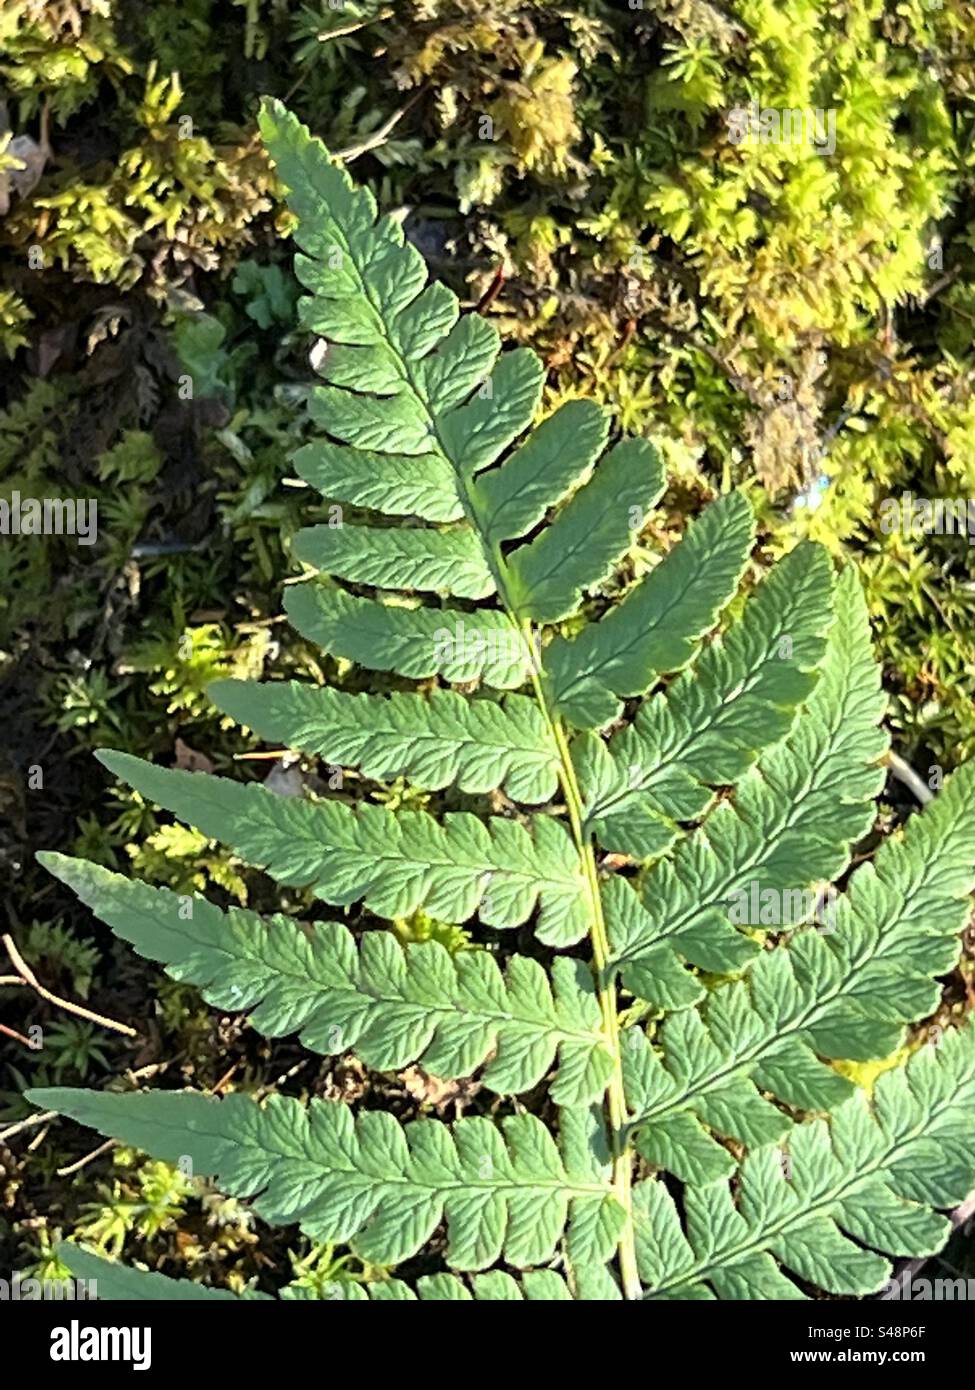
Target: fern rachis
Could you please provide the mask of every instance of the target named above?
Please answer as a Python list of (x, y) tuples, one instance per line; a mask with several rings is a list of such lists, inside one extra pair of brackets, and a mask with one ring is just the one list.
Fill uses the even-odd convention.
[[(960, 1200), (971, 1182), (975, 1048), (967, 1028), (891, 1070), (869, 1099), (830, 1063), (887, 1057), (937, 1004), (936, 977), (953, 968), (975, 874), (970, 768), (849, 878), (828, 933), (803, 920), (736, 921), (729, 903), (753, 885), (780, 901), (816, 892), (844, 875), (883, 781), (882, 702), (863, 599), (852, 571), (835, 578), (824, 550), (803, 544), (773, 568), (716, 636), (748, 566), (755, 524), (743, 495), (719, 497), (666, 556), (595, 619), (583, 607), (628, 553), (665, 484), (657, 452), (643, 439), (608, 444), (608, 419), (591, 401), (566, 402), (531, 430), (544, 383), (541, 363), (525, 349), (502, 353), (493, 327), (427, 278), (420, 256), (286, 111), (268, 108), (262, 126), (296, 214), (305, 324), (327, 341), (308, 406), (323, 435), (294, 459), (305, 480), (364, 519), (303, 531), (294, 553), (324, 575), (292, 588), (286, 607), (295, 626), (333, 657), (435, 686), (386, 694), (219, 681), (214, 702), (257, 733), (376, 779), (398, 776), (465, 809), (396, 811), (374, 800), (297, 800), (223, 778), (157, 768), (121, 753), (101, 759), (128, 784), (286, 884), (306, 886), (326, 904), (391, 920), (417, 913), (506, 931), (527, 924), (556, 955), (549, 970), (523, 952), (498, 961), (486, 944), (459, 952), (329, 920), (314, 929), (170, 893), (55, 854), (44, 860), (122, 937), (220, 1007), (250, 1009), (253, 1027), (330, 1055), (352, 1050), (380, 1071), (419, 1063), (438, 1076), (479, 1076), (503, 1098), (529, 1091), (547, 1077), (559, 1117), (554, 1133), (532, 1114), (409, 1123), (327, 1102), (167, 1093), (34, 1092), (36, 1101), (167, 1159), (186, 1158), (270, 1222), (291, 1222), (390, 1271), (446, 1228), (445, 1271), (409, 1286), (393, 1277), (347, 1287), (343, 1296), (447, 1298), (802, 1297), (787, 1271), (833, 1293), (869, 1293), (884, 1281), (887, 1255), (927, 1253), (946, 1237), (937, 1209)], [(923, 1179), (915, 1163), (937, 1133), (943, 1160)], [(501, 815), (468, 800), (498, 791), (511, 802)], [(663, 1172), (684, 1183), (683, 1218), (662, 1181)]]

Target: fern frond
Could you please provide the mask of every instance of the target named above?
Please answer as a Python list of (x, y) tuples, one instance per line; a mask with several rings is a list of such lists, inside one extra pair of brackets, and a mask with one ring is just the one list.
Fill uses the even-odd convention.
[[(524, 1270), (517, 1279), (501, 1271), (471, 1275), (468, 1282), (446, 1273), (418, 1278), (416, 1292), (403, 1280), (391, 1279), (362, 1281), (349, 1278), (328, 1281), (318, 1291), (299, 1285), (284, 1286), (278, 1297), (286, 1301), (566, 1301), (574, 1298), (566, 1279), (553, 1269)], [(270, 1296), (250, 1289), (240, 1294), (119, 1264), (72, 1243), (64, 1242), (57, 1249), (58, 1258), (74, 1275), (97, 1287), (97, 1297), (105, 1301), (269, 1301)], [(604, 1298), (620, 1297), (611, 1281), (603, 1281)]]
[(390, 672), (421, 681), (437, 676), (454, 683), (482, 682), (499, 690), (517, 689), (527, 682), (533, 668), (533, 650), (503, 612), (479, 608), (474, 615), (460, 609), (411, 607), (355, 596), (336, 586), (304, 584), (287, 590), (284, 607), (295, 629), (332, 656), (354, 662), (370, 670)]
[(604, 448), (608, 437), (609, 419), (604, 411), (592, 401), (567, 401), (540, 424), (523, 444), (497, 468), (477, 476), (472, 489), (478, 520), (489, 546), (497, 546), (503, 541), (521, 538), (542, 522), (550, 508), (587, 477)]
[(500, 1093), (515, 1094), (532, 1088), (558, 1060), (559, 1070), (550, 1092), (557, 1105), (596, 1103), (604, 1092), (611, 1064), (591, 974), (582, 962), (562, 957), (552, 962), (551, 977), (536, 961), (516, 955), (507, 960), (504, 975), (488, 952), (473, 949), (453, 956), (437, 942), (400, 944), (390, 932), (372, 931), (356, 939), (341, 923), (317, 923), (307, 928), (280, 914), (268, 919), (236, 906), (225, 912), (201, 897), (151, 887), (82, 860), (44, 853), (39, 860), (142, 955), (165, 964), (171, 977), (198, 985), (206, 1001), (218, 1008), (251, 1011), (251, 1025), (271, 1037), (298, 1031), (304, 1046), (331, 1056), (352, 1049), (369, 1067), (389, 1071), (420, 1061), (429, 1072), (447, 1079), (470, 1076), (484, 1063), (483, 1084)]
[[(468, 1276), (466, 1281), (455, 1275), (444, 1273), (416, 1279), (416, 1293), (402, 1280), (363, 1281), (337, 1280), (325, 1285), (321, 1297), (341, 1301), (570, 1301), (576, 1299), (599, 1301), (619, 1301), (622, 1295), (604, 1266), (596, 1265), (573, 1271), (571, 1283), (554, 1269), (524, 1270), (516, 1277), (500, 1270)], [(282, 1291), (282, 1298), (318, 1298), (317, 1294), (296, 1288)]]
[[(617, 440), (598, 405), (569, 401), (538, 422), (545, 368), (529, 350), (502, 351), (495, 327), (427, 278), (420, 254), (295, 119), (272, 103), (261, 124), (297, 220), (303, 322), (320, 340), (308, 409), (321, 437), (298, 452), (296, 468), (329, 502), (329, 525), (309, 527), (294, 548), (312, 572), (286, 590), (293, 625), (331, 657), (440, 687), (363, 695), (284, 684), (219, 683), (214, 696), (250, 729), (371, 779), (404, 778), (429, 795), (425, 811), (389, 809), (366, 784), (303, 800), (220, 777), (159, 768), (120, 753), (100, 755), (115, 775), (253, 864), (333, 905), (396, 920), (422, 911), (444, 923), (524, 930), (513, 957), (495, 943), (451, 954), (435, 943), (403, 945), (366, 919), (303, 925), (156, 889), (53, 855), (45, 861), (122, 937), (219, 1006), (251, 1010), (255, 1027), (329, 1053), (355, 1048), (368, 1066), (388, 1071), (417, 1060), (437, 1075), (480, 1075), (503, 1096), (550, 1082), (540, 1119), (495, 1102), (500, 1117), (400, 1123), (388, 1113), (291, 1098), (39, 1090), (29, 1098), (170, 1161), (182, 1158), (273, 1223), (299, 1222), (312, 1239), (348, 1246), (371, 1266), (394, 1267), (431, 1242), (458, 1274), (336, 1281), (331, 1297), (355, 1300), (798, 1296), (791, 1274), (835, 1294), (871, 1292), (889, 1269), (879, 1252), (923, 1255), (941, 1246), (948, 1226), (933, 1210), (959, 1201), (971, 1180), (975, 1049), (970, 1031), (885, 1072), (868, 1102), (835, 1063), (887, 1058), (938, 1002), (936, 977), (953, 967), (975, 873), (974, 769), (955, 774), (939, 797), (854, 872), (824, 919), (813, 900), (848, 870), (852, 846), (870, 829), (883, 775), (882, 697), (863, 598), (851, 570), (836, 583), (824, 548), (800, 544), (739, 605), (734, 598), (755, 538), (751, 506), (737, 494), (718, 498), (658, 564), (612, 601), (665, 480), (647, 440)], [(443, 789), (494, 801), (442, 813)]]
[(251, 864), (262, 867), (283, 883), (311, 887), (316, 896), (335, 906), (363, 901), (369, 910), (386, 919), (404, 918), (421, 909), (445, 923), (462, 923), (478, 912), (483, 923), (503, 929), (524, 923), (539, 905), (537, 937), (548, 944), (570, 945), (585, 935), (587, 889), (565, 828), (548, 816), (533, 817), (530, 831), (518, 822), (497, 817), (483, 821), (469, 813), (448, 813), (441, 823), (425, 812), (395, 811), (366, 802), (354, 808), (335, 799), (314, 803), (279, 796), (263, 787), (204, 774), (160, 768), (123, 753), (101, 752), (96, 756), (117, 776), (206, 835), (220, 838)]
[(975, 1099), (975, 1034), (971, 1028), (947, 1035), (940, 1047), (925, 1046), (902, 1068), (881, 1075), (870, 1103), (861, 1092), (836, 1110), (829, 1121), (813, 1120), (791, 1129), (786, 1150), (766, 1145), (745, 1157), (737, 1173), (737, 1197), (724, 1181), (684, 1190), (684, 1224), (664, 1184), (652, 1179), (639, 1184), (635, 1192), (638, 1258), (648, 1297), (796, 1299), (806, 1297), (783, 1270), (836, 1295), (865, 1295), (880, 1289), (892, 1271), (883, 1255), (921, 1257), (937, 1252), (946, 1240), (951, 1224), (934, 1210), (959, 1205), (975, 1180), (971, 1117)]
[(59, 1262), (69, 1269), (72, 1276), (85, 1282), (88, 1287), (96, 1287), (99, 1301), (205, 1301), (209, 1302), (272, 1301), (271, 1296), (254, 1290), (237, 1293), (230, 1290), (206, 1287), (189, 1279), (169, 1277), (160, 1273), (126, 1266), (101, 1256), (73, 1242), (64, 1241), (57, 1246), (56, 1253)]
[(465, 1118), (452, 1125), (422, 1119), (402, 1127), (389, 1113), (373, 1111), (354, 1116), (342, 1103), (312, 1100), (307, 1108), (291, 1098), (273, 1094), (263, 1106), (238, 1093), (219, 1100), (196, 1092), (106, 1093), (81, 1089), (43, 1088), (27, 1092), (28, 1098), (167, 1162), (189, 1164), (194, 1176), (211, 1176), (233, 1197), (252, 1197), (254, 1212), (273, 1224), (297, 1224), (314, 1241), (348, 1243), (366, 1261), (391, 1266), (415, 1254), (445, 1219), (447, 1231), (446, 1261), (457, 1270), (481, 1270), (503, 1257), (514, 1266), (530, 1267), (551, 1260), (565, 1231), (568, 1256), (583, 1265), (607, 1261), (615, 1248), (623, 1215), (608, 1180), (608, 1156), (599, 1156), (600, 1136), (588, 1112), (564, 1112), (559, 1149), (541, 1121), (528, 1114), (509, 1116), (499, 1126), (484, 1118)]
[(354, 694), (292, 682), (261, 683), (223, 679), (208, 686), (208, 695), (219, 708), (264, 738), (325, 759), (331, 764), (359, 770), (364, 776), (379, 780), (405, 776), (417, 787), (436, 791), (455, 783), (461, 791), (479, 795), (501, 788), (515, 801), (536, 805), (551, 800), (558, 788), (559, 761), (538, 705), (526, 696), (510, 695), (498, 703), (488, 699), (470, 700), (448, 690), (432, 691), (428, 697), (404, 692), (390, 695)]
[(326, 524), (303, 529), (294, 539), (292, 550), (297, 559), (346, 580), (379, 587), (437, 592), (468, 599), (482, 599), (495, 593), (495, 582), (475, 536), (469, 529), (442, 530), (377, 528), (364, 525), (332, 527)]
[(565, 1279), (555, 1270), (524, 1271), (518, 1279), (500, 1270), (470, 1276), (467, 1282), (454, 1275), (441, 1274), (417, 1278), (415, 1293), (407, 1283), (394, 1279), (375, 1281), (336, 1280), (323, 1286), (321, 1295), (297, 1289), (292, 1293), (286, 1290), (281, 1297), (364, 1302), (397, 1301), (571, 1301), (574, 1297)]
[(296, 472), (313, 487), (328, 497), (394, 516), (414, 516), (430, 522), (456, 522), (464, 516), (463, 503), (458, 490), (454, 471), (446, 459), (436, 454), (413, 456), (355, 450), (324, 440), (315, 440), (299, 449), (291, 459)]
[[(642, 703), (632, 724), (612, 736), (595, 766), (587, 757), (581, 770), (587, 827), (606, 849), (643, 858), (659, 853), (668, 840), (668, 820), (685, 820), (699, 815), (711, 800), (715, 786), (734, 783), (752, 765), (761, 749), (772, 745), (788, 733), (800, 704), (813, 689), (832, 617), (832, 577), (828, 559), (820, 548), (800, 545), (775, 567), (747, 603), (741, 620), (701, 652), (696, 662), (666, 690)], [(582, 746), (590, 754), (595, 741), (589, 737)], [(650, 829), (655, 821), (664, 827), (658, 836)]]
[(643, 874), (638, 897), (631, 887), (606, 886), (614, 895), (608, 911), (613, 960), (628, 988), (647, 1000), (675, 1008), (677, 1002), (657, 989), (662, 953), (672, 950), (704, 969), (722, 974), (740, 968), (758, 949), (758, 942), (731, 925), (737, 905), (771, 892), (779, 902), (838, 876), (848, 863), (850, 845), (867, 832), (873, 817), (873, 800), (885, 780), (880, 761), (887, 743), (878, 726), (884, 706), (878, 670), (871, 654), (866, 606), (852, 570), (838, 585), (836, 614), (819, 680), (794, 731), (738, 781), (733, 801), (720, 801), (698, 830), (679, 841), (671, 858), (659, 861)]
[(621, 442), (608, 454), (592, 478), (574, 494), (549, 525), (535, 539), (513, 551), (508, 560), (513, 611), (518, 617), (544, 623), (554, 623), (575, 613), (585, 592), (609, 577), (643, 525), (648, 512), (663, 492), (664, 476), (658, 453), (644, 440), (632, 439)]
[[(484, 598), (495, 591), (500, 574), (499, 536), (524, 534), (543, 505), (550, 506), (590, 468), (606, 433), (601, 413), (587, 407), (559, 411), (523, 457), (514, 456), (480, 489), (475, 475), (488, 467), (530, 425), (540, 403), (543, 371), (537, 356), (523, 348), (503, 354), (495, 327), (475, 314), (458, 319), (456, 304), (442, 287), (427, 288), (425, 264), (394, 221), (376, 218), (376, 205), (367, 190), (357, 188), (289, 114), (279, 109), (262, 114), (262, 127), (298, 216), (296, 273), (310, 293), (301, 306), (306, 325), (330, 340), (319, 370), (328, 384), (313, 388), (308, 406), (314, 421), (358, 453), (337, 466), (329, 449), (306, 453), (307, 475), (356, 499), (376, 495), (350, 480), (367, 475), (371, 456), (390, 454), (385, 474), (408, 475), (407, 459), (415, 457), (424, 488), (440, 477), (452, 499), (445, 512), (457, 521), (449, 530), (426, 527), (399, 528), (394, 535), (365, 526), (316, 527), (296, 538), (298, 556), (347, 580), (387, 588), (429, 589), (457, 597)], [(603, 580), (628, 547), (664, 487), (657, 453), (642, 440), (619, 443), (541, 534), (506, 556), (504, 598), (511, 616), (551, 622), (575, 612), (584, 591)], [(401, 484), (393, 511), (402, 514), (405, 494)], [(583, 435), (572, 441), (571, 426), (581, 417)]]
[(554, 709), (579, 728), (595, 728), (618, 717), (620, 698), (644, 694), (661, 674), (677, 671), (688, 663), (700, 638), (714, 625), (722, 609), (735, 594), (755, 537), (752, 509), (742, 493), (723, 495), (689, 526), (686, 533), (654, 570), (635, 584), (617, 605), (571, 640), (557, 636), (545, 653), (546, 678)]
[(815, 926), (796, 932), (784, 946), (758, 956), (747, 978), (712, 990), (702, 1014), (690, 1011), (668, 1017), (660, 1027), (658, 1054), (638, 1029), (626, 1036), (627, 1093), (639, 1150), (651, 1162), (697, 1184), (728, 1174), (734, 1166), (727, 1150), (708, 1136), (706, 1127), (753, 1145), (777, 1140), (790, 1126), (788, 1115), (760, 1098), (759, 1087), (795, 1109), (826, 1112), (852, 1093), (852, 1084), (818, 1059), (882, 1060), (902, 1044), (904, 1026), (928, 1016), (937, 1006), (939, 991), (934, 977), (948, 973), (957, 962), (975, 880), (975, 827), (970, 812), (975, 786), (975, 766), (956, 771), (934, 802), (909, 820), (902, 837), (885, 840), (873, 861), (856, 870), (827, 930)]

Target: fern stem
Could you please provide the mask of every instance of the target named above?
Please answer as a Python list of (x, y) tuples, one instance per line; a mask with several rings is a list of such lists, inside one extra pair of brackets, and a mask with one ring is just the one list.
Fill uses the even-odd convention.
[[(530, 669), (534, 694), (560, 758), (560, 778), (573, 837), (587, 881), (592, 905), (590, 932), (593, 971), (607, 1045), (611, 1054), (613, 1068), (608, 1087), (608, 1103), (613, 1161), (613, 1187), (626, 1217), (618, 1249), (624, 1296), (628, 1299), (641, 1299), (642, 1289), (637, 1266), (631, 1192), (632, 1158), (626, 1139), (627, 1116), (622, 1067), (622, 1050), (615, 983), (608, 970), (610, 950), (592, 842), (584, 831), (582, 798), (563, 723), (550, 709), (536, 666), (532, 660)], [(523, 623), (520, 630), (531, 654), (532, 648), (530, 623)]]
[[(535, 660), (530, 621), (519, 620), (511, 591), (510, 576), (499, 544), (490, 542), (484, 532), (472, 492), (470, 474), (458, 468), (458, 491), (466, 517), (482, 541), (485, 557), (496, 586), (498, 598), (510, 622), (526, 644), (534, 695), (560, 757), (560, 783), (565, 797), (572, 835), (589, 888), (592, 905), (590, 935), (594, 978), (606, 1040), (613, 1063), (608, 1089), (608, 1102), (614, 1190), (626, 1216), (618, 1247), (624, 1298), (641, 1299), (642, 1291), (637, 1265), (631, 1191), (632, 1181), (632, 1155), (626, 1142), (626, 1106), (623, 1082), (622, 1055), (615, 983), (607, 971), (610, 951), (592, 844), (583, 827), (582, 798), (561, 718), (554, 714), (547, 701)], [(431, 443), (449, 466), (456, 467), (437, 420), (407, 361), (401, 358), (402, 379), (429, 420)]]

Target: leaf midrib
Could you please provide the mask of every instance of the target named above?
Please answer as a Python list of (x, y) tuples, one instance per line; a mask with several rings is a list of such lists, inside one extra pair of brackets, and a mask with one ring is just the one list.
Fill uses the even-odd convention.
[[(290, 1151), (266, 1140), (263, 1134), (248, 1138), (248, 1142), (241, 1142), (239, 1130), (232, 1139), (222, 1130), (213, 1131), (196, 1124), (189, 1134), (229, 1148), (222, 1157), (224, 1168), (231, 1168), (238, 1152), (253, 1152), (322, 1170), (322, 1182), (339, 1175), (360, 1179), (364, 1186), (386, 1186), (412, 1188), (432, 1193), (477, 1190), (491, 1193), (510, 1192), (517, 1195), (531, 1189), (550, 1190), (564, 1193), (568, 1196), (598, 1196), (602, 1198), (614, 1196), (610, 1184), (595, 1182), (588, 1183), (569, 1177), (533, 1177), (522, 1180), (516, 1176), (496, 1180), (460, 1178), (434, 1184), (416, 1176), (399, 1173), (377, 1176), (354, 1167), (323, 1167), (321, 1160), (306, 1148)], [(153, 1126), (164, 1134), (172, 1133), (178, 1127), (166, 1125), (156, 1119)], [(269, 1184), (264, 1184), (249, 1195), (258, 1200), (267, 1193)], [(306, 1119), (310, 1138), (314, 1139), (313, 1121), (307, 1110), (302, 1110)], [(221, 1159), (216, 1159), (213, 1165), (215, 1177), (221, 1178)], [(178, 1131), (186, 1141), (186, 1131), (179, 1127)], [(419, 1121), (415, 1123), (437, 1124), (437, 1121)]]
[[(559, 716), (550, 708), (536, 670), (530, 642), (525, 642), (534, 691), (561, 765), (560, 776), (568, 804), (577, 803), (575, 814), (570, 816), (581, 867), (588, 883), (591, 908), (590, 938), (594, 954), (593, 969), (614, 1070), (609, 1085), (610, 1130), (614, 1145), (614, 1189), (626, 1215), (619, 1246), (625, 1294), (633, 1299), (639, 1296), (640, 1286), (636, 1269), (634, 1223), (631, 1192), (632, 1155), (622, 1140), (625, 1110), (615, 982), (606, 984), (605, 958), (608, 953), (608, 942), (591, 843), (585, 841), (582, 830), (581, 800), (574, 769), (561, 729)], [(451, 458), (434, 417), (399, 348), (388, 335), (386, 323), (363, 277), (344, 231), (340, 228), (341, 238), (379, 328), (397, 362), (401, 376), (428, 421), (437, 452), (454, 473), (465, 515), (481, 542), (496, 585), (498, 598), (511, 624), (525, 637), (524, 629), (516, 618), (517, 607), (510, 594), (499, 544), (490, 542), (479, 526), (467, 475)]]
[[(447, 1006), (424, 1000), (411, 1000), (399, 995), (374, 994), (360, 985), (330, 985), (313, 976), (285, 970), (259, 953), (234, 954), (222, 946), (202, 943), (207, 952), (226, 959), (226, 974), (232, 974), (231, 968), (245, 964), (262, 966), (272, 971), (278, 980), (302, 987), (307, 993), (309, 981), (318, 987), (311, 993), (327, 996), (321, 1000), (321, 1007), (327, 1007), (328, 997), (336, 996), (352, 1000), (361, 999), (373, 1004), (399, 1005), (418, 1008), (452, 1017), (460, 1013), (487, 1023), (501, 1025), (505, 1023), (528, 1024), (550, 1037), (598, 1044), (606, 1041), (602, 1032), (570, 1027), (515, 1013), (480, 1011), (454, 1004)], [(167, 923), (166, 930), (172, 935), (180, 936), (198, 953), (202, 947), (198, 938)], [(260, 995), (255, 1004), (243, 1006), (248, 1013), (261, 1006), (274, 984), (261, 986)], [(180, 968), (182, 961), (172, 961), (165, 966), (167, 973)], [(310, 1016), (296, 1031), (303, 1032), (313, 1020)], [(211, 981), (201, 987), (209, 991), (215, 982)]]

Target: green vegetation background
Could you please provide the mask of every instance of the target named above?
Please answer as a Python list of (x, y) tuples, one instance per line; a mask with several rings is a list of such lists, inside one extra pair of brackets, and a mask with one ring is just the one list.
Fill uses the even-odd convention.
[[(385, 1086), (350, 1063), (313, 1062), (287, 1043), (264, 1043), (114, 943), (33, 864), (34, 849), (55, 846), (158, 881), (270, 906), (269, 885), (193, 832), (161, 823), (136, 794), (106, 784), (90, 750), (108, 744), (168, 763), (232, 770), (262, 746), (208, 708), (203, 689), (216, 676), (297, 673), (346, 685), (355, 677), (290, 634), (279, 618), (288, 537), (314, 510), (287, 467), (299, 439), (310, 344), (296, 332), (286, 219), (254, 126), (259, 95), (282, 96), (401, 218), (437, 275), (547, 361), (550, 400), (590, 393), (614, 405), (625, 429), (652, 434), (666, 453), (674, 483), (645, 538), (658, 551), (717, 489), (743, 485), (758, 504), (768, 558), (810, 533), (861, 566), (884, 668), (896, 748), (925, 778), (975, 754), (975, 555), (964, 537), (907, 538), (882, 533), (878, 507), (885, 496), (975, 497), (972, 324), (975, 320), (975, 7), (960, 0), (646, 0), (507, 3), (497, 0), (2, 0), (0, 33), (0, 495), (96, 497), (99, 543), (0, 541), (0, 859), (11, 934), (46, 986), (140, 1026), (138, 1045), (0, 985), (0, 1012), (14, 1029), (42, 1020), (45, 1046), (36, 1055), (11, 1042), (0, 1065), (0, 1135), (26, 1115), (21, 1086), (164, 1073), (174, 1085), (302, 1088), (405, 1109), (462, 1106), (466, 1097), (411, 1074)], [(61, 1126), (0, 1138), (0, 1266), (51, 1275), (55, 1240), (71, 1234), (169, 1272), (241, 1286), (263, 1272), (249, 1213), (168, 1167), (117, 1149), (59, 1175), (85, 1156), (85, 1136)], [(724, 113), (756, 99), (764, 106), (836, 108), (836, 150), (730, 143)], [(344, 1267), (342, 1254), (281, 1238), (276, 1257), (310, 1288)], [(376, 793), (397, 804), (410, 794), (394, 783)], [(400, 926), (411, 937), (439, 930), (416, 920)], [(277, 777), (328, 777), (307, 764)]]

